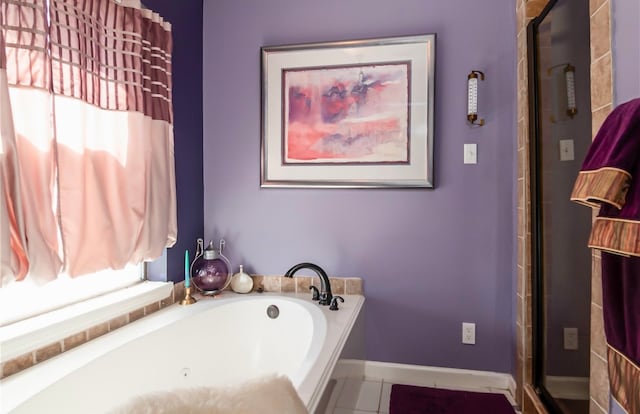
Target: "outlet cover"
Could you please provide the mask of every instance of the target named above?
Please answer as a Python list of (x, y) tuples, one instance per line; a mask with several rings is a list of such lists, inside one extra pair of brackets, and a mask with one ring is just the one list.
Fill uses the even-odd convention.
[(564, 139), (559, 141), (560, 153), (560, 161), (571, 161), (575, 159), (574, 150), (574, 141), (571, 139)]
[(574, 327), (564, 327), (564, 350), (578, 350), (579, 346), (578, 342), (578, 328)]
[(462, 343), (465, 344), (469, 344), (474, 345), (476, 340), (475, 337), (475, 323), (471, 323), (463, 322), (462, 325)]
[(477, 144), (464, 144), (464, 164), (477, 164)]

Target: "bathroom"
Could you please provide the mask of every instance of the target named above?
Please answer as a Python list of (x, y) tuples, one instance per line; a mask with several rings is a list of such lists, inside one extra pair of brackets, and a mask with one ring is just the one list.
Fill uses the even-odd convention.
[[(270, 275), (283, 274), (292, 264), (308, 260), (320, 264), (331, 275), (362, 278), (366, 299), (366, 358), (372, 361), (505, 373), (511, 375), (517, 385), (514, 399), (525, 413), (535, 412), (534, 396), (526, 390), (530, 357), (527, 283), (529, 259), (527, 248), (527, 112), (526, 43), (527, 2), (490, 0), (471, 7), (468, 1), (456, 0), (447, 2), (403, 0), (297, 2), (292, 0), (192, 1), (148, 0), (143, 3), (172, 23), (174, 41), (173, 60), (173, 90), (176, 178), (179, 235), (176, 245), (167, 251), (164, 271), (150, 273), (152, 279), (181, 282), (184, 250), (193, 248), (196, 237), (225, 238), (227, 255), (251, 273)], [(260, 187), (260, 48), (264, 46), (410, 35), (436, 33), (434, 134), (434, 189), (300, 189)], [(605, 21), (607, 35), (611, 28), (611, 50), (597, 52), (609, 56), (609, 67), (597, 72), (608, 84), (592, 74), (592, 94), (598, 94), (601, 104), (592, 103), (592, 109), (608, 108), (640, 94), (637, 27), (624, 20), (638, 10), (633, 0), (591, 1), (592, 26)], [(471, 126), (466, 121), (467, 75), (472, 70), (483, 70), (486, 79), (479, 86), (479, 113), (485, 120), (483, 127)], [(476, 323), (476, 345), (461, 344), (460, 334), (462, 322)], [(477, 144), (477, 165), (463, 164), (463, 144)], [(592, 390), (593, 412), (608, 412), (608, 401), (602, 401), (602, 390)], [(594, 114), (601, 121), (606, 111)]]

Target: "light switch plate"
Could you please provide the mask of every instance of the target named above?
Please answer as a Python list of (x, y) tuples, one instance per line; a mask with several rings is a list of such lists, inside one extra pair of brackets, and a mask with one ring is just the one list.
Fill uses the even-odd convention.
[(464, 164), (477, 164), (477, 144), (464, 144)]
[(569, 161), (574, 160), (575, 156), (574, 155), (574, 140), (570, 139), (559, 140), (560, 158), (561, 161)]
[(577, 350), (579, 346), (578, 342), (578, 328), (574, 327), (564, 327), (564, 350)]

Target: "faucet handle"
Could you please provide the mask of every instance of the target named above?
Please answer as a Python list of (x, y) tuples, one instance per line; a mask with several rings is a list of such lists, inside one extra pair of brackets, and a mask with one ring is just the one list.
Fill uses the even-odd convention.
[(329, 309), (333, 311), (338, 310), (338, 300), (340, 300), (340, 302), (344, 302), (344, 299), (340, 296), (334, 295), (331, 301), (331, 303)]
[(330, 305), (330, 304), (332, 300), (333, 296), (331, 293), (327, 292), (321, 292), (319, 298), (319, 305), (324, 305), (322, 306)]
[(312, 300), (316, 301), (320, 299), (320, 294), (318, 288), (314, 286), (310, 286), (309, 289), (312, 290), (313, 290), (312, 295)]

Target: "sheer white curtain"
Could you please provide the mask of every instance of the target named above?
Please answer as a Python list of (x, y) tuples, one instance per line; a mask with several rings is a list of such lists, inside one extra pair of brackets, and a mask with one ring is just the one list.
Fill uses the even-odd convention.
[(14, 275), (15, 278), (20, 279), (26, 275), (28, 269), (24, 223), (22, 219), (20, 198), (20, 186), (17, 173), (19, 169), (19, 161), (16, 155), (16, 143), (7, 81), (6, 60), (4, 49), (4, 39), (2, 31), (0, 31), (0, 176), (2, 187), (0, 206), (0, 258), (0, 275)]
[[(171, 92), (171, 26), (151, 11), (120, 5), (108, 0), (2, 0), (2, 28), (8, 95), (2, 106), (3, 183), (14, 181), (20, 185), (4, 186), (3, 207), (2, 284), (6, 285), (27, 276), (41, 283), (54, 279), (61, 271), (73, 277), (106, 269), (121, 269), (126, 266), (159, 257), (165, 247), (173, 245), (177, 236)], [(5, 246), (4, 233), (16, 234), (16, 241), (25, 241), (22, 254), (19, 242)], [(12, 120), (13, 132), (8, 127), (5, 135), (5, 119)]]

